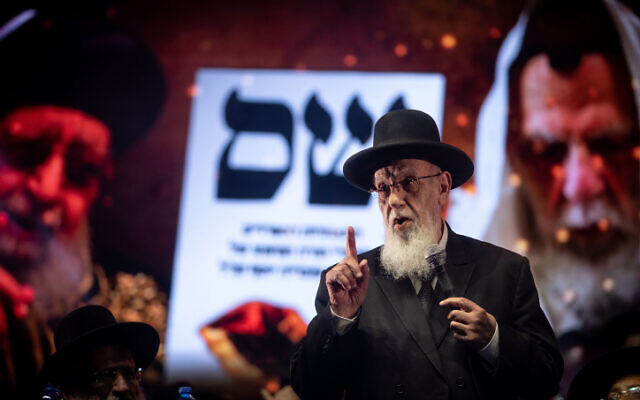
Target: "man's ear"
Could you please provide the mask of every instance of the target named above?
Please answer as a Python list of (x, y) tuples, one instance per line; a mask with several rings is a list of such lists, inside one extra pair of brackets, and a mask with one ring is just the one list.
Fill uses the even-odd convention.
[(439, 199), (440, 205), (444, 207), (448, 203), (449, 199), (449, 194), (451, 189), (452, 183), (452, 179), (451, 175), (448, 171), (444, 171), (439, 177)]
[(447, 171), (443, 171), (443, 172), (440, 176), (440, 193), (442, 194), (450, 192), (452, 184), (452, 179), (451, 174)]

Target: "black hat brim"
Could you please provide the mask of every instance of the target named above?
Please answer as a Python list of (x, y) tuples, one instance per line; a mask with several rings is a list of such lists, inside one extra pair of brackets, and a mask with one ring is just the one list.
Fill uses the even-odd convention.
[(373, 175), (379, 169), (389, 165), (393, 162), (402, 159), (420, 159), (431, 163), (450, 173), (452, 177), (452, 189), (464, 184), (473, 174), (474, 170), (473, 162), (463, 151), (453, 146), (440, 142), (425, 143), (424, 141), (402, 141), (398, 143), (388, 143), (363, 150), (353, 155), (344, 163), (343, 172), (345, 179), (351, 184), (363, 190), (367, 191), (373, 187)]
[(57, 381), (63, 373), (68, 372), (69, 363), (73, 361), (78, 354), (87, 354), (93, 349), (107, 345), (119, 345), (129, 350), (134, 360), (136, 367), (144, 369), (149, 366), (157, 354), (160, 342), (159, 336), (156, 330), (148, 324), (139, 322), (123, 322), (90, 331), (74, 340), (63, 348), (56, 351), (45, 363), (39, 375), (41, 382), (52, 381)]

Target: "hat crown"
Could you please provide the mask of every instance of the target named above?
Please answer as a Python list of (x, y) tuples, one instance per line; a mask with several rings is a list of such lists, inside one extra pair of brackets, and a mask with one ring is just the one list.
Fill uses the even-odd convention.
[(426, 161), (449, 172), (452, 178), (452, 188), (462, 185), (472, 176), (474, 168), (471, 160), (460, 148), (441, 142), (438, 128), (434, 120), (426, 113), (416, 110), (395, 110), (386, 114), (377, 121), (374, 130), (373, 146), (360, 151), (347, 159), (343, 166), (344, 177), (349, 183), (358, 188), (365, 191), (370, 190), (375, 171), (401, 159), (417, 159)]
[(386, 144), (391, 144), (401, 142), (433, 142), (440, 143), (440, 135), (435, 121), (427, 114), (421, 111), (415, 110), (396, 110), (388, 113), (378, 120), (374, 129), (374, 135), (373, 146), (375, 147)]
[(55, 347), (58, 351), (79, 338), (93, 331), (111, 326), (116, 325), (116, 320), (110, 310), (104, 307), (96, 305), (90, 305), (74, 310), (62, 319), (55, 331), (54, 338)]

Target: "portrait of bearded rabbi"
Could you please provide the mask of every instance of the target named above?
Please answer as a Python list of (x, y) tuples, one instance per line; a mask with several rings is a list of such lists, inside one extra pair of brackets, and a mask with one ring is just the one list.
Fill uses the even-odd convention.
[(27, 398), (28, 391), (36, 389), (31, 380), (53, 349), (52, 327), (66, 314), (80, 305), (91, 303), (108, 306), (120, 321), (142, 320), (154, 326), (162, 335), (166, 318), (166, 299), (150, 276), (116, 273), (122, 266), (104, 266), (108, 276), (96, 262), (97, 247), (91, 223), (106, 203), (103, 195), (111, 180), (113, 160), (145, 132), (159, 113), (164, 97), (164, 75), (153, 54), (138, 40), (101, 20), (49, 15), (32, 10), (19, 15), (4, 26), (0, 49), (3, 61), (0, 68), (0, 223), (0, 392), (9, 397), (13, 392)]
[(376, 196), (385, 227), (385, 245), (361, 254), (357, 253), (354, 229), (347, 228), (346, 257), (323, 272), (315, 301), (317, 312), (291, 361), (292, 385), (302, 399), (490, 399), (542, 399), (554, 397), (564, 366), (553, 331), (540, 306), (537, 292), (527, 259), (497, 246), (456, 234), (441, 217), (451, 190), (465, 183), (473, 174), (473, 163), (463, 151), (440, 141), (438, 127), (430, 116), (418, 110), (397, 110), (386, 114), (375, 124), (373, 146), (351, 156), (343, 166), (344, 176), (351, 184)]

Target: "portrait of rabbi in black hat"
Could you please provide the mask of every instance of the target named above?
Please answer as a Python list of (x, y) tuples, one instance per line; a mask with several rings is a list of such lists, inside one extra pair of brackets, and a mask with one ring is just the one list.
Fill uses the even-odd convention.
[(302, 399), (380, 399), (403, 398), (482, 399), (549, 398), (557, 393), (563, 365), (551, 327), (540, 307), (528, 259), (504, 249), (455, 233), (442, 217), (451, 190), (465, 183), (473, 173), (473, 163), (463, 151), (441, 141), (436, 122), (428, 115), (418, 110), (396, 110), (378, 119), (374, 129), (373, 146), (351, 156), (342, 167), (348, 183), (375, 195), (385, 227), (385, 245), (361, 254), (357, 253), (354, 228), (347, 228), (346, 257), (322, 273), (315, 304), (317, 312), (292, 359), (292, 386)]
[(101, 306), (90, 305), (74, 310), (62, 319), (55, 332), (54, 339), (57, 351), (48, 359), (41, 372), (42, 381), (51, 382), (59, 387), (65, 400), (105, 400), (109, 399), (130, 400), (145, 399), (140, 383), (142, 370), (152, 362), (158, 350), (159, 344), (159, 336), (155, 329), (147, 324), (136, 322), (117, 322), (109, 310)]
[[(90, 220), (112, 175), (112, 160), (146, 131), (157, 116), (164, 99), (164, 75), (151, 51), (138, 40), (101, 20), (78, 20), (67, 17), (52, 17), (29, 9), (1, 27), (0, 48), (0, 149), (0, 393), (24, 396), (33, 388), (32, 380), (50, 351), (51, 328), (63, 316), (80, 305), (97, 303), (112, 307), (117, 276), (107, 276), (95, 261)], [(138, 296), (143, 305), (127, 319), (143, 319), (153, 324), (162, 334), (167, 307), (149, 307), (148, 300)], [(119, 298), (116, 315), (123, 315), (128, 300)], [(160, 294), (152, 278), (145, 276), (143, 284)], [(156, 323), (139, 315), (153, 310)], [(127, 275), (125, 280), (133, 286), (138, 284), (138, 277)]]

